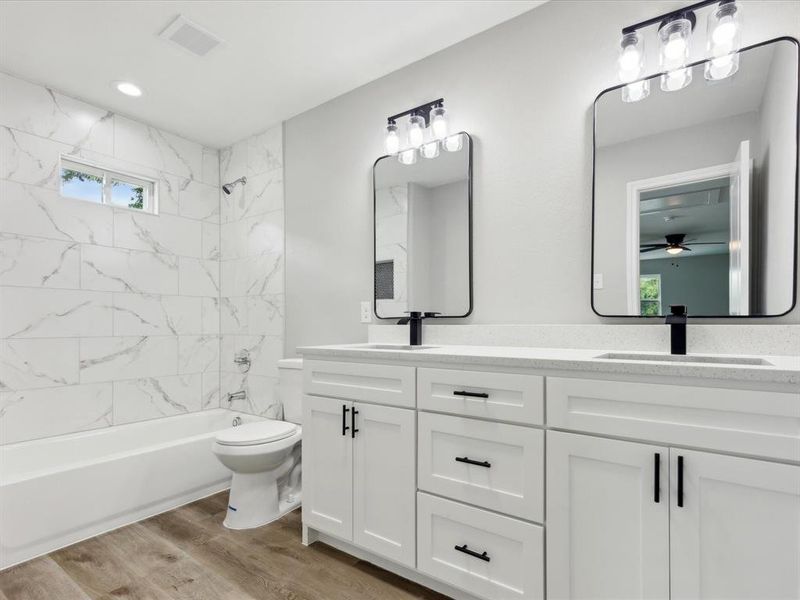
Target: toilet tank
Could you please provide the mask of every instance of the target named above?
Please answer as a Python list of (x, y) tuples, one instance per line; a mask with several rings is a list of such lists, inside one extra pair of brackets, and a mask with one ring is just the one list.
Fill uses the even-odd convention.
[(278, 360), (279, 380), (277, 392), (279, 401), (283, 404), (284, 414), (284, 420), (292, 423), (301, 424), (302, 418), (302, 396), (303, 362), (301, 358), (293, 358)]

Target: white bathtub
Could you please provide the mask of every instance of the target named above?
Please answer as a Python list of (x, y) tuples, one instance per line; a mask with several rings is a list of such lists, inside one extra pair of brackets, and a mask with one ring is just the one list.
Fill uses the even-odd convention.
[(245, 424), (260, 418), (220, 409), (98, 430), (0, 446), (0, 569), (229, 488), (230, 472), (220, 464), (211, 449), (214, 432), (230, 427), (235, 416), (240, 416)]

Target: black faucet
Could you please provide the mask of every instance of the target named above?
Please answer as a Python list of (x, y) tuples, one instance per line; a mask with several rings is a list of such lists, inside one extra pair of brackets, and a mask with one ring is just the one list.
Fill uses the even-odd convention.
[(687, 351), (687, 307), (684, 305), (670, 305), (671, 314), (666, 317), (666, 324), (670, 325), (671, 354), (676, 355), (685, 355)]
[(426, 318), (434, 318), (441, 313), (435, 312), (426, 312), (412, 311), (408, 313), (408, 317), (401, 318), (396, 324), (401, 325), (410, 324), (410, 335), (409, 344), (413, 346), (418, 346), (422, 344), (422, 321)]

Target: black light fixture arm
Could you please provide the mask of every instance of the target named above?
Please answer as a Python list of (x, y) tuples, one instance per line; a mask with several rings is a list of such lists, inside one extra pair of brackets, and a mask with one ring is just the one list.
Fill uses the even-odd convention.
[(713, 4), (725, 5), (735, 0), (704, 0), (685, 7), (646, 20), (626, 27), (622, 28), (622, 34), (625, 35), (650, 26), (656, 24), (663, 24), (678, 18), (686, 17), (692, 22), (692, 27), (694, 27), (695, 20), (694, 15), (694, 11)]
[(427, 102), (423, 104), (388, 117), (387, 120), (389, 124), (395, 124), (397, 119), (410, 115), (419, 115), (424, 118), (426, 126), (429, 124), (430, 117), (430, 113), (432, 109), (440, 107), (444, 105), (444, 98), (439, 98), (439, 99)]

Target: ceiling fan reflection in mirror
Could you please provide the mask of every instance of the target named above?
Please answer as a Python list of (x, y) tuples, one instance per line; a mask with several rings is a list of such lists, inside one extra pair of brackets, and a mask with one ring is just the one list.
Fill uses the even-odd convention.
[(640, 245), (640, 253), (645, 253), (663, 249), (669, 254), (676, 255), (686, 251), (690, 252), (693, 250), (688, 246), (705, 245), (727, 245), (728, 242), (699, 242), (685, 241), (686, 234), (680, 233), (668, 234), (665, 237), (667, 243), (650, 243)]

